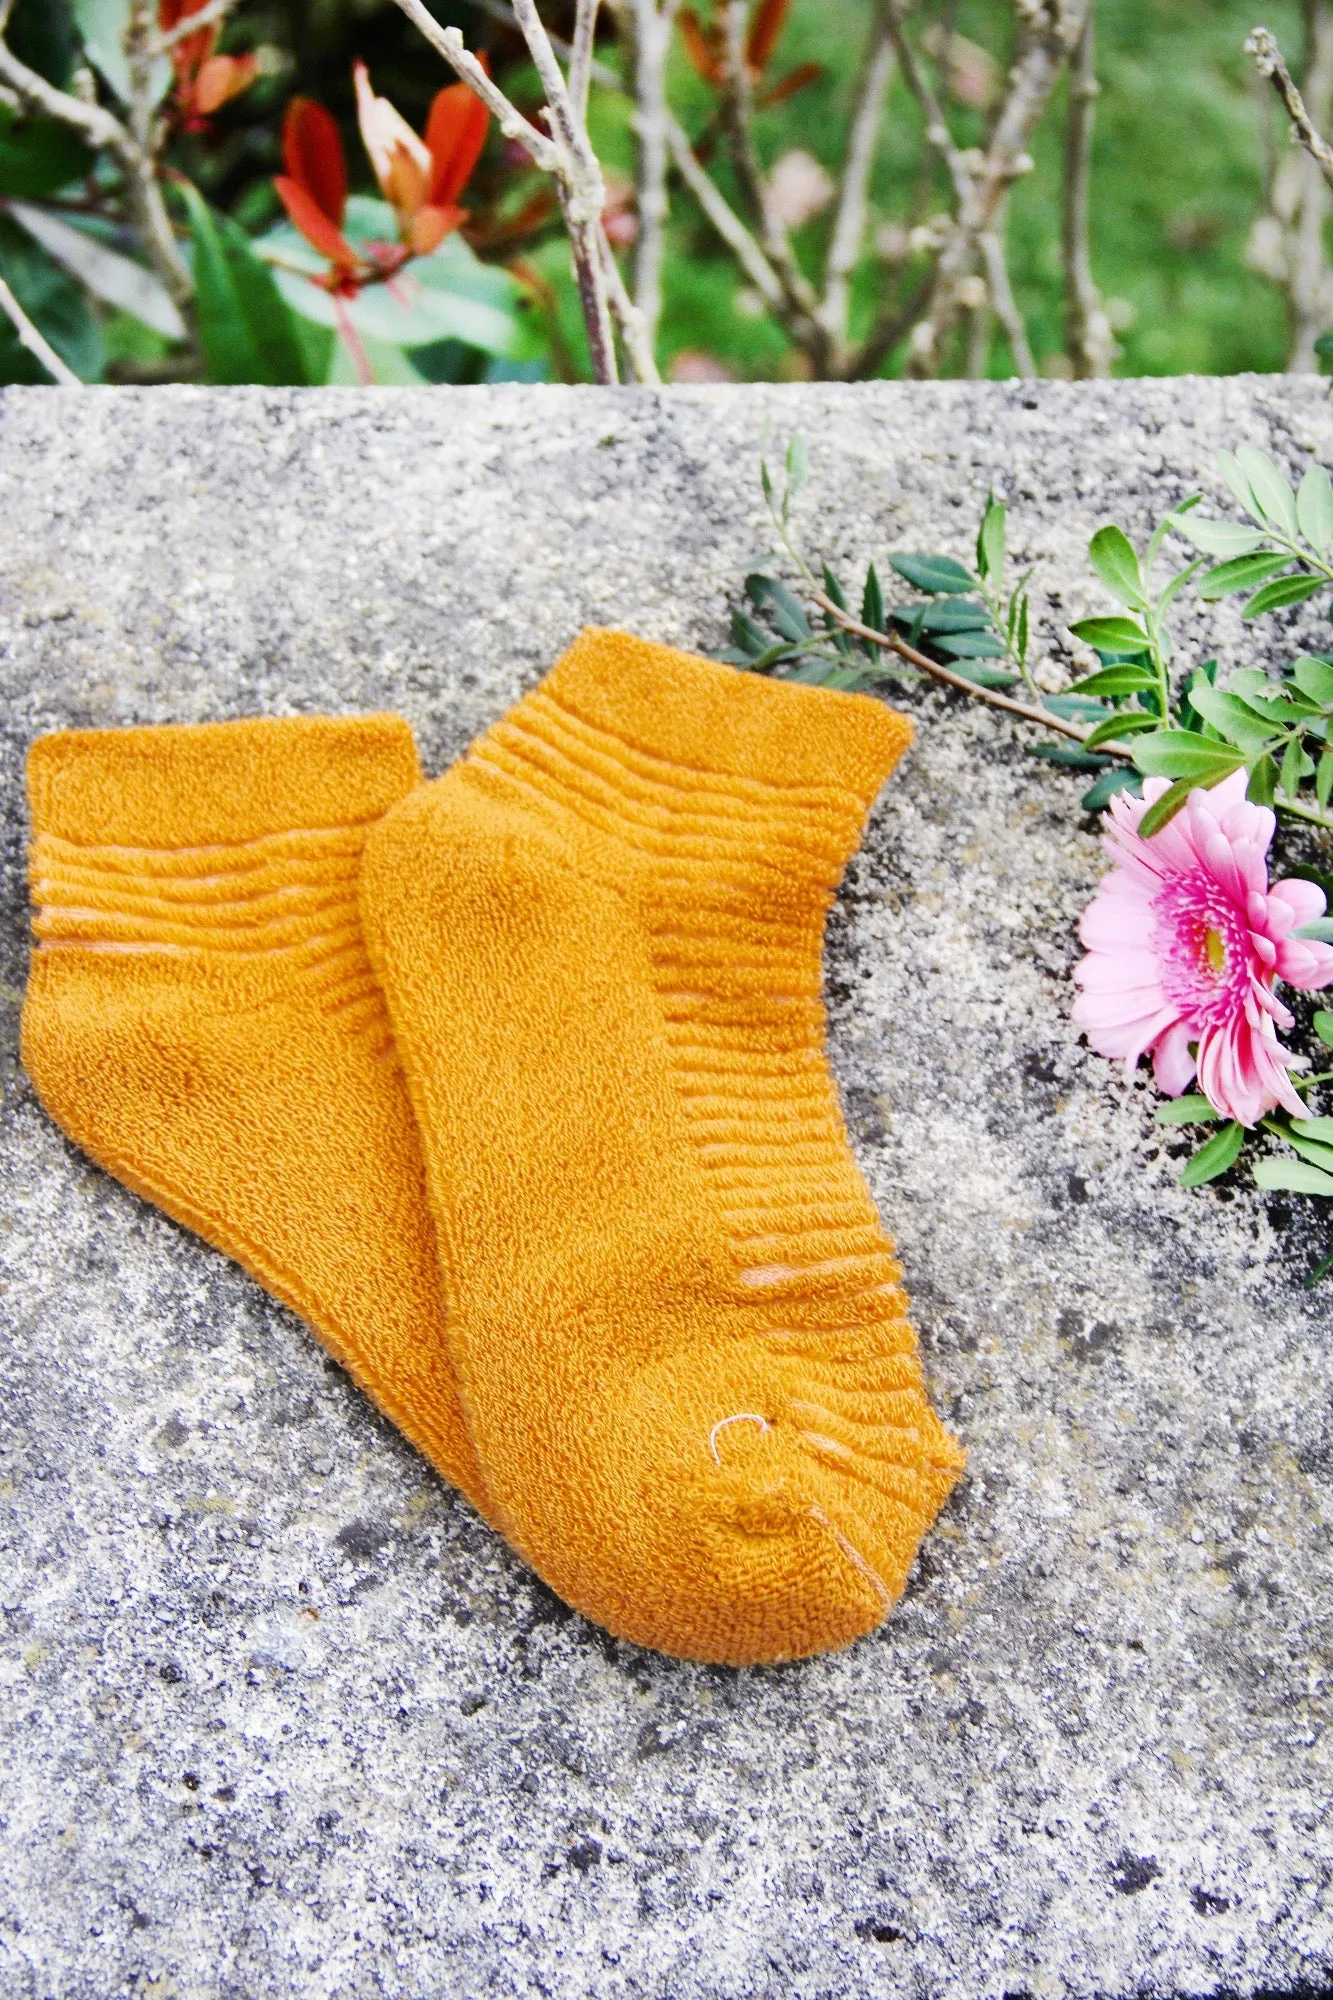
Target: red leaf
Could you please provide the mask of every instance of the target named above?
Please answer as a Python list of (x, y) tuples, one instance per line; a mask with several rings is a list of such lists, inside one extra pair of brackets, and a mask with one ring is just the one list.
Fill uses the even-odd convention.
[(754, 73), (759, 74), (765, 70), (774, 53), (786, 22), (790, 0), (762, 0), (749, 29), (746, 48), (747, 64)]
[(684, 51), (691, 64), (703, 79), (715, 87), (720, 87), (723, 80), (723, 73), (714, 36), (704, 28), (692, 6), (680, 9), (678, 20)]
[(258, 68), (257, 58), (251, 54), (237, 57), (221, 55), (210, 57), (202, 63), (195, 80), (193, 95), (193, 108), (199, 116), (208, 118), (224, 104), (247, 89), (256, 76)]
[(757, 102), (764, 107), (770, 107), (786, 101), (800, 91), (823, 77), (825, 68), (818, 63), (811, 62), (800, 65), (757, 95)]
[(459, 207), (428, 205), (419, 210), (412, 221), (407, 239), (412, 255), (426, 255), (435, 250), (443, 240), (465, 220), (467, 212)]
[(424, 138), (433, 163), (428, 199), (431, 207), (452, 208), (469, 180), (486, 141), (490, 112), (465, 82), (441, 88), (432, 104)]
[[(310, 204), (338, 231), (344, 215), (347, 193), (346, 164), (336, 122), (326, 108), (313, 100), (298, 96), (289, 103), (283, 129), (283, 153), (289, 179), (302, 191)], [(313, 243), (314, 238), (288, 206), (293, 219)]]
[(326, 215), (306, 189), (293, 179), (286, 176), (277, 176), (274, 181), (274, 186), (292, 222), (312, 246), (337, 266), (341, 274), (352, 274), (361, 266), (358, 254), (339, 229)]

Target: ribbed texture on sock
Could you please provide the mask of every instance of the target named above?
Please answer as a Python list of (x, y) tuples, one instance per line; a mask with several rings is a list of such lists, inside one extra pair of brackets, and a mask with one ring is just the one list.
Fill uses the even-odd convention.
[(821, 955), (826, 915), (875, 796), (911, 739), (910, 722), (870, 700), (769, 682), (616, 635), (593, 632), (580, 639), (545, 682), (474, 746), (468, 766), (522, 805), (564, 827), (570, 814), (619, 852), (611, 867), (635, 883), (685, 1115), (738, 1259), (776, 1298), (795, 1289), (806, 1304), (812, 1277), (838, 1292), (892, 1286), (899, 1273), (854, 1160), (826, 1059)]
[(479, 1506), (486, 1500), (446, 1345), (443, 1303), (419, 1143), (385, 1008), (365, 950), (357, 896), (362, 852), (372, 823), (420, 779), (412, 733), (399, 717), (317, 718), (62, 734), (35, 743), (28, 760), (34, 833), (30, 861), (36, 947), (23, 1016), (23, 1058), (46, 1107), (73, 1139), (110, 1172), (241, 1263), (300, 1314), (393, 1420)]

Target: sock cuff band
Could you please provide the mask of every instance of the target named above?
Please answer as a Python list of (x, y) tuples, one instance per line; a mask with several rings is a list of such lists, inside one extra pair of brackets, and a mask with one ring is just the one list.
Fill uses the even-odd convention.
[(708, 773), (781, 786), (843, 788), (868, 809), (913, 737), (913, 726), (906, 717), (867, 696), (770, 679), (615, 631), (591, 628), (581, 634), (543, 683), (543, 690), (585, 722), (606, 731), (647, 754)]
[(420, 768), (410, 727), (396, 714), (359, 717), (260, 718), (222, 723), (61, 732), (38, 739), (29, 750), (27, 770), (34, 832), (90, 846), (198, 847), (241, 842), (302, 830), (363, 824), (378, 818), (420, 781)]

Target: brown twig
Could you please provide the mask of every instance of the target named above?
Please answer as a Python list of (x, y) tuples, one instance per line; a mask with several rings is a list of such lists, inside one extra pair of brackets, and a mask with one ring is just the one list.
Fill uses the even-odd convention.
[[(840, 607), (821, 589), (811, 588), (807, 591), (811, 599), (847, 633), (884, 650), (893, 652), (930, 677), (981, 702), (1080, 743), (1085, 742), (1090, 732), (1049, 712), (1015, 700), (996, 690), (985, 688), (935, 661), (895, 634), (881, 632), (865, 624)], [(1096, 754), (1128, 760), (1131, 753), (1113, 744), (1099, 745)]]
[[(1288, 372), (1308, 374), (1319, 371), (1315, 343), (1333, 317), (1333, 288), (1326, 251), (1325, 230), (1332, 199), (1322, 169), (1310, 151), (1296, 144), (1279, 150), (1270, 144), (1267, 179), (1269, 208), (1254, 226), (1245, 258), (1249, 266), (1276, 285), (1285, 296), (1289, 323)], [(1333, 110), (1333, 10), (1321, 0), (1306, 0), (1306, 56), (1300, 94), (1313, 126), (1326, 121)]]
[(870, 186), (883, 120), (884, 107), (895, 64), (895, 51), (886, 20), (876, 16), (862, 68), (824, 274), (824, 293), (818, 315), (831, 349), (830, 360), (834, 373), (845, 373), (850, 360), (849, 345), (850, 279), (862, 252), (868, 218)]
[(1089, 222), (1092, 147), (1096, 103), (1100, 90), (1095, 68), (1094, 9), (1090, 6), (1073, 62), (1065, 137), (1062, 230), (1062, 249), (1065, 281), (1066, 349), (1076, 379), (1108, 378), (1116, 352), (1115, 342), (1091, 268)]

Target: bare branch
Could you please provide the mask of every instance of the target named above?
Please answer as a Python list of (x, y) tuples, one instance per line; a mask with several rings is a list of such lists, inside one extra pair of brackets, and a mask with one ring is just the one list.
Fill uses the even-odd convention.
[(155, 57), (166, 55), (174, 48), (194, 34), (223, 22), (239, 3), (239, 0), (209, 0), (207, 4), (183, 19), (172, 29), (155, 37), (151, 46), (151, 54)]
[(1305, 148), (1318, 165), (1326, 181), (1333, 187), (1333, 149), (1320, 135), (1309, 116), (1301, 94), (1289, 72), (1276, 39), (1266, 27), (1256, 27), (1246, 42), (1246, 50), (1253, 58), (1260, 75), (1269, 78), (1291, 121), (1293, 139)]
[(1116, 354), (1115, 342), (1091, 268), (1089, 222), (1092, 147), (1096, 101), (1100, 93), (1095, 67), (1094, 12), (1090, 5), (1073, 63), (1065, 138), (1062, 242), (1066, 298), (1066, 347), (1076, 380), (1108, 377)]
[(27, 112), (53, 119), (77, 133), (92, 149), (110, 153), (125, 174), (131, 216), (148, 256), (177, 306), (187, 305), (193, 296), (193, 283), (175, 240), (150, 155), (136, 135), (102, 106), (56, 88), (16, 58), (4, 42), (0, 40), (0, 85), (9, 88)]
[(753, 138), (753, 89), (747, 58), (748, 0), (725, 0), (723, 15), (725, 85), (723, 112), (733, 167), (754, 221), (760, 227), (764, 253), (780, 282), (784, 303), (783, 318), (789, 329), (804, 344), (821, 350), (825, 342), (818, 316), (818, 301), (793, 252), (785, 227), (771, 210)]
[(747, 276), (776, 316), (781, 317), (787, 308), (786, 296), (780, 279), (757, 240), (718, 190), (693, 151), (682, 127), (669, 115), (667, 122), (667, 137), (672, 163), (714, 229), (736, 256)]
[(28, 316), (6, 282), (0, 277), (0, 309), (11, 323), (19, 341), (60, 386), (83, 387), (80, 379), (54, 350)]
[(967, 284), (984, 252), (983, 244), (1013, 183), (1033, 168), (1027, 142), (1045, 110), (1056, 81), (1077, 45), (1092, 0), (1015, 0), (1022, 25), (1020, 48), (983, 152), (975, 156), (961, 153), (953, 142), (903, 28), (904, 0), (883, 0), (908, 81), (927, 115), (927, 138), (942, 153), (954, 184), (955, 210), (951, 231), (940, 253), (928, 309), (913, 330), (907, 368), (908, 376), (925, 377), (939, 372), (945, 341), (966, 307)]
[(636, 140), (636, 201), (639, 231), (635, 247), (634, 292), (650, 347), (655, 345), (662, 307), (662, 274), (665, 252), (665, 229), (668, 216), (669, 115), (666, 90), (667, 60), (679, 0), (614, 0), (619, 29), (629, 54), (635, 104), (633, 122)]
[[(553, 176), (557, 171), (559, 158), (556, 146), (521, 114), (488, 75), (477, 58), (468, 51), (457, 27), (442, 28), (420, 0), (395, 0), (401, 11), (410, 19), (436, 51), (473, 90), (492, 113), (503, 136), (521, 146), (534, 166)], [(504, 10), (511, 26), (520, 26), (509, 9)]]
[[(1270, 147), (1267, 165), (1268, 204), (1266, 213), (1256, 220), (1246, 254), (1247, 264), (1281, 289), (1287, 306), (1290, 334), (1287, 372), (1316, 374), (1319, 365), (1315, 342), (1333, 320), (1333, 282), (1326, 251), (1326, 224), (1333, 198), (1320, 167), (1310, 152), (1298, 145)], [(1300, 91), (1312, 124), (1319, 130), (1333, 114), (1333, 10), (1322, 0), (1306, 0), (1306, 55)]]
[(626, 353), (638, 382), (655, 386), (660, 384), (660, 376), (643, 312), (630, 296), (603, 228), (599, 230), (600, 249), (605, 272), (610, 304)]
[(1016, 370), (1021, 379), (1034, 380), (1037, 372), (1024, 319), (1014, 296), (1004, 248), (1005, 213), (1002, 207), (994, 226), (982, 235), (979, 246), (991, 304), (1009, 342)]
[[(894, 634), (881, 632), (865, 624), (838, 606), (820, 589), (812, 589), (808, 593), (812, 601), (846, 632), (887, 651), (895, 653), (920, 671), (947, 686), (1026, 721), (1082, 743), (1090, 732), (1047, 711), (1012, 699), (996, 690), (985, 688), (933, 660)], [(1131, 754), (1113, 743), (1098, 747), (1098, 754), (1127, 760)]]
[(578, 0), (574, 34), (569, 61), (569, 91), (576, 117), (586, 127), (590, 76), (600, 0)]
[(850, 277), (861, 255), (868, 214), (870, 185), (883, 118), (884, 105), (894, 68), (895, 50), (887, 21), (881, 15), (873, 24), (852, 123), (825, 272), (824, 297), (819, 316), (834, 350), (835, 362), (846, 362), (849, 325)]

